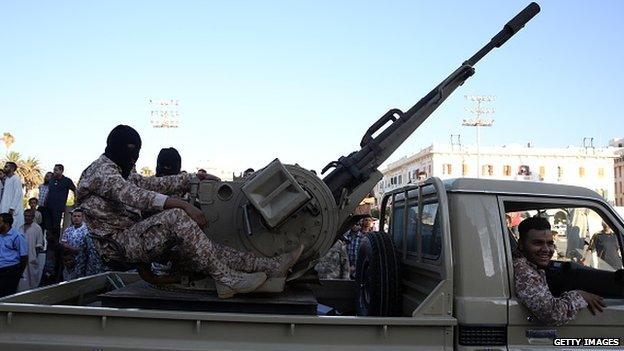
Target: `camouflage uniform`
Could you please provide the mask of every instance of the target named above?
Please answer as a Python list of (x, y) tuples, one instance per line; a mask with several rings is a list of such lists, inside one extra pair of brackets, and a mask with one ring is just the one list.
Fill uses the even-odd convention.
[(320, 279), (349, 279), (349, 264), (346, 245), (339, 239), (330, 249), (326, 255), (316, 264), (315, 269), (318, 273)]
[[(103, 154), (83, 172), (79, 181), (77, 202), (84, 211), (87, 222), (95, 239), (95, 245), (105, 262), (121, 261), (129, 264), (153, 262), (164, 256), (173, 245), (177, 246), (177, 255), (197, 272), (210, 274), (215, 280), (228, 286), (232, 286), (243, 277), (243, 272), (273, 271), (279, 268), (278, 258), (259, 258), (249, 253), (241, 252), (211, 241), (194, 221), (181, 209), (162, 210), (168, 194), (174, 194), (188, 191), (190, 180), (195, 175), (185, 174), (161, 177), (143, 177), (134, 172), (125, 180), (121, 175), (121, 169)], [(147, 219), (142, 219), (140, 211), (160, 211)]]
[(574, 319), (578, 311), (587, 306), (586, 302), (578, 291), (574, 290), (563, 293), (560, 297), (554, 297), (548, 287), (544, 270), (539, 268), (534, 264), (528, 261), (524, 256), (518, 255), (514, 260), (513, 266), (514, 270), (515, 289), (518, 300), (528, 308), (532, 314), (545, 324), (559, 326), (565, 324)]

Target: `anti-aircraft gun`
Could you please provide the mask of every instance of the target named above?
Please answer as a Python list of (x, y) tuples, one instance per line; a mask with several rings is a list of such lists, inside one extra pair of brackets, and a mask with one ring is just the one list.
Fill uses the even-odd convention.
[[(207, 217), (209, 224), (205, 232), (211, 239), (239, 250), (250, 251), (260, 256), (271, 257), (291, 250), (302, 244), (306, 245), (304, 253), (288, 279), (296, 279), (311, 269), (317, 260), (325, 254), (354, 219), (353, 210), (383, 177), (378, 167), (460, 86), (475, 72), (473, 66), (490, 51), (502, 45), (541, 10), (536, 3), (531, 3), (510, 21), (483, 47), (406, 112), (396, 109), (389, 110), (366, 131), (360, 143), (360, 149), (327, 165), (322, 173), (330, 172), (322, 179), (312, 172), (297, 165), (284, 165), (277, 159), (245, 180), (241, 181), (203, 181), (194, 185), (191, 195)], [(201, 280), (182, 283), (201, 288)], [(279, 283), (274, 287), (279, 292), (283, 287), (283, 282)]]

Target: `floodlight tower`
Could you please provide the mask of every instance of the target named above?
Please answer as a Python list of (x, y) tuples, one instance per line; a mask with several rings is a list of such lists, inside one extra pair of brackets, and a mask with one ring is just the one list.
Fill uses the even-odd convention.
[[(154, 129), (155, 128), (161, 128), (168, 130), (179, 127), (180, 114), (179, 109), (179, 100), (175, 99), (149, 99), (150, 111), (150, 121)], [(165, 132), (165, 136), (168, 137), (169, 132)]]
[(480, 178), (481, 173), (480, 156), (480, 127), (489, 127), (493, 125), (494, 121), (493, 119), (484, 119), (480, 116), (486, 116), (495, 112), (493, 108), (482, 107), (482, 103), (494, 101), (495, 97), (491, 95), (464, 95), (465, 98), (476, 103), (476, 106), (470, 108), (466, 108), (466, 111), (476, 116), (474, 119), (463, 119), (462, 126), (476, 127), (476, 134), (477, 152), (476, 156), (477, 166), (477, 178)]

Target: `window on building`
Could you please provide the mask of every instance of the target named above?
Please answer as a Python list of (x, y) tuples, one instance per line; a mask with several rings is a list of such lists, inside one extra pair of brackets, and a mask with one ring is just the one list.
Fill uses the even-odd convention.
[(494, 174), (494, 169), (493, 165), (483, 165), (482, 168), (482, 175), (491, 176), (495, 175)]
[(584, 177), (585, 175), (585, 168), (583, 167), (579, 167), (579, 177)]
[(603, 176), (604, 178), (604, 169), (605, 168), (602, 167), (598, 168), (598, 176), (602, 178)]
[(558, 178), (562, 178), (564, 174), (563, 169), (563, 167), (559, 166), (557, 167), (558, 173)]
[(511, 176), (512, 171), (512, 167), (509, 165), (504, 165), (503, 168), (503, 175), (506, 176)]
[(451, 175), (452, 173), (452, 165), (450, 164), (444, 164), (443, 167), (443, 174), (447, 175)]
[(527, 165), (520, 165), (518, 169), (518, 175), (527, 176), (531, 175), (530, 167)]
[(462, 175), (464, 176), (468, 175), (469, 171), (469, 167), (467, 163), (463, 163), (462, 166)]
[(398, 175), (398, 183), (399, 185), (402, 184), (402, 175)]
[(545, 176), (545, 166), (540, 166), (539, 169), (539, 175), (541, 178), (542, 180)]

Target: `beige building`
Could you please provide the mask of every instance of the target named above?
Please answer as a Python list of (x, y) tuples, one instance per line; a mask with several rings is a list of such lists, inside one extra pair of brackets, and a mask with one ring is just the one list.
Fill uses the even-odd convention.
[[(584, 148), (578, 147), (556, 148), (539, 148), (531, 146), (511, 145), (499, 147), (480, 147), (479, 157), (477, 158), (476, 146), (434, 144), (410, 156), (404, 157), (388, 165), (382, 172), (384, 176), (375, 188), (375, 195), (379, 201), (384, 193), (407, 184), (416, 182), (419, 173), (423, 177), (435, 176), (444, 179), (463, 177), (537, 181), (582, 186), (596, 191), (609, 201), (615, 203), (615, 183), (613, 171), (614, 163), (618, 156), (616, 147), (599, 148)], [(624, 190), (618, 184), (618, 190)]]
[(624, 206), (624, 138), (610, 140), (610, 146), (617, 149), (615, 153), (619, 156), (615, 159), (614, 166), (614, 172), (615, 194), (615, 206)]

